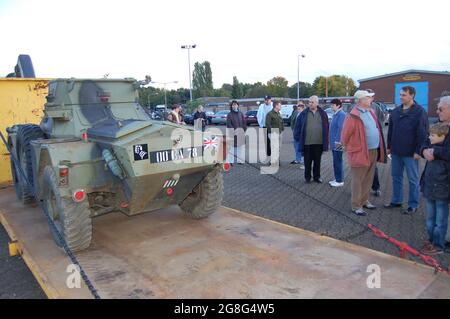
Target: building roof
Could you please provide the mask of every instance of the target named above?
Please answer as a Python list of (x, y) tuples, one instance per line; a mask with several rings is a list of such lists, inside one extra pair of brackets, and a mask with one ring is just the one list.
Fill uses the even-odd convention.
[(420, 70), (410, 69), (412, 70), (407, 70), (399, 72), (382, 75), (368, 78), (358, 80), (359, 83), (363, 82), (389, 77), (405, 74), (414, 73), (436, 74), (439, 75), (449, 75), (450, 77), (450, 72), (446, 71), (434, 71)]

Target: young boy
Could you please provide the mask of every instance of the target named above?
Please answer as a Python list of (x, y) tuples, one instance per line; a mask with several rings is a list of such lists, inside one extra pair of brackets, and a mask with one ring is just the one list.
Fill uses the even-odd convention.
[[(435, 159), (432, 161), (428, 161), (421, 178), (421, 189), (426, 200), (426, 224), (429, 240), (424, 246), (422, 250), (422, 254), (433, 255), (442, 253), (445, 248), (445, 240), (448, 223), (450, 195), (450, 162), (440, 159)], [(432, 146), (442, 146), (445, 139), (449, 132), (449, 126), (443, 123), (439, 123), (430, 127), (429, 132), (429, 136)]]

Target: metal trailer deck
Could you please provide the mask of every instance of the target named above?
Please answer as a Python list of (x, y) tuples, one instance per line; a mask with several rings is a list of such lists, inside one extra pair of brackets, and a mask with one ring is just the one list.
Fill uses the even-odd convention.
[[(116, 213), (105, 215), (94, 219), (93, 243), (89, 249), (75, 254), (102, 298), (450, 298), (450, 276), (443, 274), (435, 274), (432, 268), (362, 247), (339, 241), (303, 230), (223, 207), (207, 219), (198, 221), (183, 217), (178, 207), (171, 208), (131, 217)], [(14, 244), (10, 246), (17, 249), (49, 298), (93, 298), (83, 281), (80, 288), (69, 289), (67, 285), (69, 258), (52, 240), (44, 214), (37, 205), (25, 206), (17, 201), (13, 186), (0, 190), (0, 219)], [(381, 288), (367, 288), (368, 275), (367, 267), (375, 263), (381, 268)]]

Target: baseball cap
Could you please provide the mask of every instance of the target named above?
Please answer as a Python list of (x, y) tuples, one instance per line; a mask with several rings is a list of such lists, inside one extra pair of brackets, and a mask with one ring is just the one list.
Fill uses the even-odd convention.
[(368, 93), (370, 92), (363, 90), (359, 90), (355, 92), (354, 97), (358, 99), (364, 98), (367, 97), (372, 97), (376, 94), (372, 93)]
[(269, 95), (266, 95), (264, 99), (266, 100), (270, 100), (273, 98)]

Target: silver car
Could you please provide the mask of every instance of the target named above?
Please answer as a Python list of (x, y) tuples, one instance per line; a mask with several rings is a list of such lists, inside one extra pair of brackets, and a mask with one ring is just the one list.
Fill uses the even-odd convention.
[(230, 110), (223, 110), (221, 111), (220, 111), (211, 116), (211, 124), (219, 125), (222, 124), (226, 124), (227, 119), (227, 115), (230, 113)]

